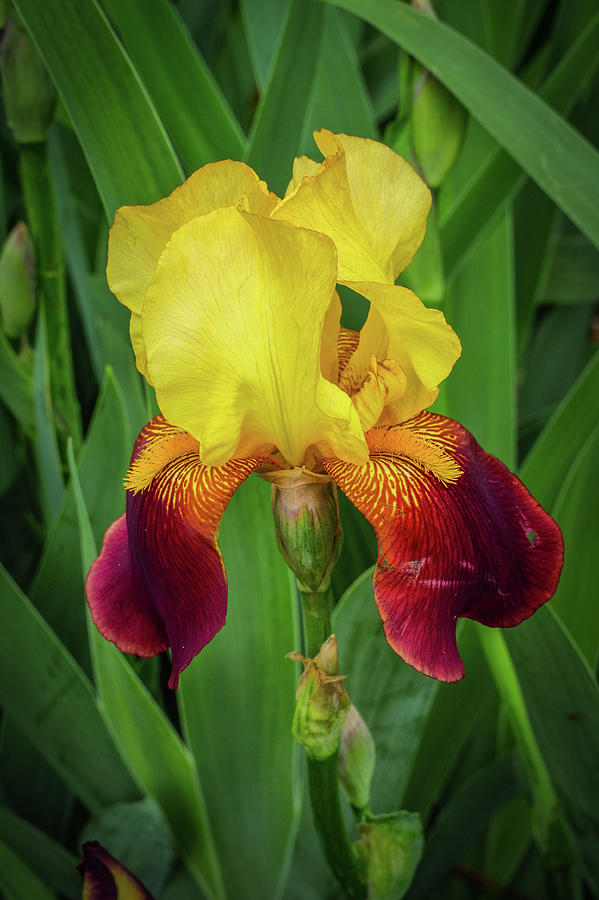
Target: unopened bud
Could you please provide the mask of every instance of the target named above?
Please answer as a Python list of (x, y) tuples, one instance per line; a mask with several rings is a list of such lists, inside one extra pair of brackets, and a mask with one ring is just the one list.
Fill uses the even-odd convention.
[(364, 810), (369, 804), (371, 783), (375, 765), (376, 750), (374, 742), (369, 730), (356, 707), (352, 704), (343, 725), (338, 760), (339, 778), (350, 803), (355, 809)]
[(6, 22), (0, 50), (0, 68), (2, 76), (3, 95), (8, 123), (17, 142), (23, 144), (38, 143), (45, 140), (47, 129), (52, 120), (56, 101), (56, 91), (48, 73), (34, 45), (25, 29), (13, 16), (9, 16)]
[(423, 848), (422, 828), (419, 814), (403, 811), (394, 813), (374, 817), (357, 825), (361, 840), (359, 848), (364, 859), (367, 873), (368, 895), (369, 900), (400, 900), (408, 890), (421, 857)]
[(351, 703), (343, 684), (345, 676), (337, 674), (338, 668), (337, 646), (335, 636), (331, 634), (314, 659), (307, 658), (296, 652), (288, 654), (288, 658), (302, 662), (304, 669), (299, 681), (296, 696), (296, 706), (292, 727), (293, 736), (304, 748), (309, 759), (324, 760), (339, 750), (343, 725), (348, 715)]
[(465, 131), (466, 119), (466, 111), (456, 98), (429, 71), (421, 69), (414, 83), (414, 94), (412, 108), (412, 138), (415, 155), (426, 180), (431, 187), (437, 187), (442, 183), (457, 157)]
[(88, 841), (83, 846), (83, 857), (78, 866), (83, 879), (83, 899), (88, 900), (106, 900), (110, 898), (117, 900), (153, 900), (152, 896), (139, 879), (117, 860), (97, 841)]
[(287, 564), (297, 577), (299, 589), (308, 592), (316, 592), (326, 589), (331, 572), (338, 558), (342, 543), (342, 533), (335, 485), (325, 476), (318, 475), (300, 468), (285, 471), (269, 473), (268, 478), (272, 483), (272, 502), (275, 530), (279, 548)]
[(24, 333), (32, 319), (36, 306), (36, 277), (33, 245), (26, 224), (21, 222), (14, 227), (8, 236), (0, 254), (0, 316), (4, 332), (11, 338), (16, 338)]

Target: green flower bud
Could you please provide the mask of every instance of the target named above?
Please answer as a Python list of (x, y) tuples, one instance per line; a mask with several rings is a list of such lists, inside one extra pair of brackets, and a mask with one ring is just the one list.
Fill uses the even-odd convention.
[(4, 103), (9, 125), (17, 142), (22, 144), (37, 143), (45, 140), (47, 128), (52, 120), (56, 101), (56, 91), (40, 57), (28, 34), (19, 22), (9, 15), (6, 24), (0, 52), (0, 68), (2, 79)]
[(429, 71), (421, 69), (414, 82), (412, 112), (412, 140), (415, 154), (426, 180), (432, 188), (440, 185), (455, 162), (463, 139), (467, 117), (465, 109), (457, 100)]
[(349, 697), (343, 686), (345, 676), (337, 674), (338, 664), (336, 637), (332, 634), (323, 645), (320, 651), (314, 659), (307, 658), (296, 652), (287, 654), (288, 658), (302, 662), (305, 666), (296, 691), (296, 705), (292, 727), (293, 736), (304, 748), (309, 759), (324, 760), (339, 750), (342, 729), (350, 709)]
[(339, 778), (351, 805), (358, 810), (363, 810), (368, 806), (370, 797), (370, 787), (374, 770), (376, 753), (374, 742), (369, 730), (356, 707), (352, 704), (343, 725), (338, 763), (339, 769)]
[(408, 890), (421, 857), (423, 848), (422, 828), (419, 814), (403, 811), (394, 813), (373, 817), (357, 826), (361, 839), (357, 849), (363, 855), (367, 873), (368, 895), (369, 900), (400, 900)]
[(327, 588), (331, 572), (338, 558), (342, 543), (342, 531), (340, 523), (336, 487), (327, 476), (318, 475), (305, 469), (296, 469), (269, 473), (267, 477), (272, 483), (272, 504), (276, 537), (280, 551), (287, 564), (296, 576), (300, 590), (313, 593)]
[(36, 306), (36, 282), (34, 250), (27, 226), (22, 221), (14, 227), (8, 236), (0, 254), (0, 317), (4, 331), (10, 338), (16, 338), (24, 333), (32, 319)]

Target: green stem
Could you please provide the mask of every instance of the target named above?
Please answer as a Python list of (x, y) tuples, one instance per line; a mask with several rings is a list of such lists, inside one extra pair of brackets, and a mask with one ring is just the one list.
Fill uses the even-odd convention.
[(51, 377), (52, 391), (56, 412), (66, 433), (72, 437), (76, 449), (81, 440), (81, 424), (73, 371), (67, 306), (64, 261), (46, 142), (20, 145), (19, 154), (21, 181), (24, 194), (27, 219), (35, 249), (41, 299), (45, 312), (48, 335), (48, 345), (51, 349)]
[(330, 613), (332, 593), (330, 586), (319, 592), (312, 593), (297, 587), (302, 601), (302, 612), (304, 639), (304, 652), (306, 656), (312, 658), (316, 656), (323, 644), (332, 632), (331, 627), (331, 617)]
[[(365, 885), (360, 876), (346, 830), (340, 802), (337, 752), (323, 760), (307, 759), (310, 796), (314, 822), (324, 854), (332, 870), (349, 897), (361, 900), (366, 896)], [(331, 595), (330, 587), (320, 592), (312, 593), (301, 590), (305, 650), (306, 657), (314, 657), (331, 633), (330, 607)]]

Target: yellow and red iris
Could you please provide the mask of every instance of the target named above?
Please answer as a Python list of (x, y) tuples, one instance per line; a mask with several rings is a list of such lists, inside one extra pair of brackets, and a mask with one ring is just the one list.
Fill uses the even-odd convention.
[[(290, 479), (312, 472), (334, 481), (374, 527), (380, 550), (373, 580), (375, 596), (389, 644), (412, 666), (443, 681), (457, 681), (464, 673), (455, 638), (456, 619), (465, 616), (493, 626), (516, 625), (553, 595), (562, 565), (562, 533), (516, 477), (455, 421), (427, 412), (460, 352), (460, 343), (440, 311), (427, 309), (412, 292), (393, 283), (422, 242), (430, 201), (429, 189), (406, 162), (381, 143), (320, 131), (314, 135), (325, 161), (297, 158), (286, 196), (279, 200), (244, 163), (225, 161), (202, 167), (167, 198), (149, 206), (120, 208), (111, 229), (107, 274), (112, 292), (131, 310), (131, 337), (138, 368), (154, 388), (161, 413), (139, 433), (126, 480), (127, 512), (111, 526), (86, 582), (87, 598), (98, 630), (124, 651), (147, 657), (172, 648), (171, 688), (177, 686), (179, 674), (225, 623), (228, 587), (216, 537), (222, 514), (235, 489), (253, 472), (287, 471)], [(369, 313), (360, 333), (341, 328), (340, 283), (367, 300)]]

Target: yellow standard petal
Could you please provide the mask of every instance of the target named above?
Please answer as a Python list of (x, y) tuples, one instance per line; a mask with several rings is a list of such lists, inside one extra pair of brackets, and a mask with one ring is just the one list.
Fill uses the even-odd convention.
[[(354, 397), (354, 403), (359, 407), (364, 401), (363, 386), (373, 392), (372, 381), (376, 379), (384, 399), (384, 405), (376, 422), (372, 422), (372, 415), (360, 414), (364, 431), (374, 424), (395, 424), (405, 421), (431, 405), (437, 397), (439, 384), (447, 377), (461, 352), (460, 341), (439, 310), (427, 308), (412, 291), (402, 287), (372, 283), (352, 283), (352, 288), (368, 299), (371, 305), (368, 317), (360, 333), (358, 345), (345, 364), (340, 376), (340, 386)], [(377, 366), (373, 366), (373, 358), (378, 362)]]
[(132, 313), (130, 335), (139, 371), (148, 376), (139, 319), (146, 290), (154, 273), (160, 255), (172, 233), (194, 217), (206, 214), (218, 208), (236, 204), (246, 196), (248, 210), (267, 216), (279, 200), (247, 165), (238, 162), (227, 160), (204, 166), (193, 174), (167, 198), (147, 206), (124, 206), (117, 210), (109, 237), (107, 279), (111, 290)]
[(430, 190), (409, 164), (385, 145), (377, 142), (322, 130), (315, 133), (315, 141), (326, 159), (318, 168), (314, 162), (303, 157), (295, 162), (293, 178), (286, 195), (273, 213), (273, 217), (327, 234), (336, 244), (339, 260), (338, 282), (375, 281), (392, 284), (399, 273), (408, 265), (423, 238), (431, 202)]
[(325, 236), (230, 207), (191, 220), (172, 235), (162, 253), (144, 301), (141, 317), (149, 370), (161, 410), (168, 421), (192, 434), (199, 442), (202, 463), (217, 466), (230, 459), (278, 448), (290, 466), (303, 465), (308, 448), (321, 448), (321, 453), (362, 462), (367, 459), (367, 449), (359, 420), (348, 396), (321, 374), (321, 345), (324, 323), (333, 298), (336, 276), (336, 256), (333, 244)]

